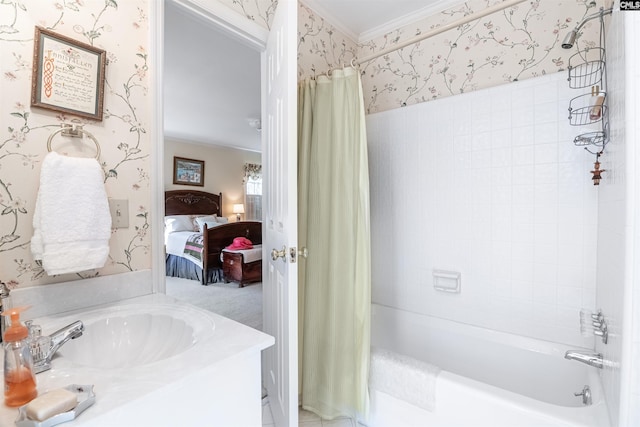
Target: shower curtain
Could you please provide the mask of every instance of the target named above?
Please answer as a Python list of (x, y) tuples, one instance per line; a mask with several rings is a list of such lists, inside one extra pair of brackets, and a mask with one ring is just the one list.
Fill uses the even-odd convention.
[(334, 71), (331, 77), (324, 76), (299, 83), (298, 160), (299, 246), (308, 248), (308, 258), (299, 264), (299, 374), (302, 406), (326, 419), (332, 419), (338, 416), (366, 417), (368, 410), (368, 380), (370, 345), (370, 299), (371, 290), (369, 196), (369, 186), (365, 120), (361, 81), (357, 70), (349, 68)]

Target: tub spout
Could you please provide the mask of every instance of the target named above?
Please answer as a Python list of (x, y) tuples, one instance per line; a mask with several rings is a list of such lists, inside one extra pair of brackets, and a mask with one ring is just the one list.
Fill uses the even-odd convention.
[(602, 369), (603, 367), (603, 356), (601, 353), (589, 352), (577, 350), (570, 350), (565, 353), (565, 358), (569, 360), (575, 360), (597, 368)]
[(35, 333), (32, 334), (31, 351), (33, 357), (35, 373), (39, 373), (47, 370), (51, 368), (51, 361), (56, 352), (68, 341), (79, 337), (83, 334), (84, 328), (82, 321), (76, 321), (62, 328), (48, 336), (40, 336), (39, 332), (40, 327), (36, 325), (33, 326), (29, 325), (30, 330)]

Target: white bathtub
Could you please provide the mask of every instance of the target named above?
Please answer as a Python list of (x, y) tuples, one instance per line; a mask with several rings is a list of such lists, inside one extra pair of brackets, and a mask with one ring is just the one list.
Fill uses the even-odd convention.
[[(545, 426), (608, 427), (609, 421), (597, 369), (577, 362), (564, 359), (564, 352), (570, 348), (563, 345), (490, 330), (373, 304), (372, 309), (372, 346), (386, 349), (436, 365), (442, 369), (436, 381), (435, 408), (431, 412), (409, 404), (377, 390), (371, 390), (371, 408), (370, 417), (366, 424), (371, 427), (404, 426), (489, 426), (494, 427)], [(583, 406), (581, 398), (574, 396), (574, 392), (579, 392), (588, 384), (592, 393), (593, 405)]]

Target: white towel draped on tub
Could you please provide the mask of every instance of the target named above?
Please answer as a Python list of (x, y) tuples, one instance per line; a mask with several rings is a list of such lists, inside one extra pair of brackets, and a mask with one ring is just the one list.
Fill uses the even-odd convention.
[(411, 404), (432, 412), (435, 404), (436, 381), (441, 369), (434, 365), (380, 348), (372, 348), (371, 354), (370, 383), (371, 388), (388, 394)]
[(31, 248), (34, 258), (42, 261), (43, 268), (50, 275), (78, 272), (103, 267), (109, 254), (109, 240), (111, 232), (111, 219), (107, 197), (103, 181), (104, 176), (97, 159), (69, 157), (52, 152), (45, 157), (42, 165), (39, 190), (33, 219), (34, 235), (31, 241)]

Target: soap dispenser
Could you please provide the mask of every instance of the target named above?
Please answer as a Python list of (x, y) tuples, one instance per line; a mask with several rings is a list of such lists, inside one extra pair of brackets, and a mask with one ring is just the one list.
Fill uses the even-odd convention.
[(5, 404), (10, 407), (15, 407), (23, 405), (31, 401), (37, 396), (36, 381), (33, 366), (33, 360), (27, 340), (28, 334), (28, 330), (24, 325), (20, 323), (20, 313), (29, 307), (16, 307), (2, 312), (2, 316), (10, 316), (11, 324), (7, 329), (3, 337), (4, 357), (4, 388)]

